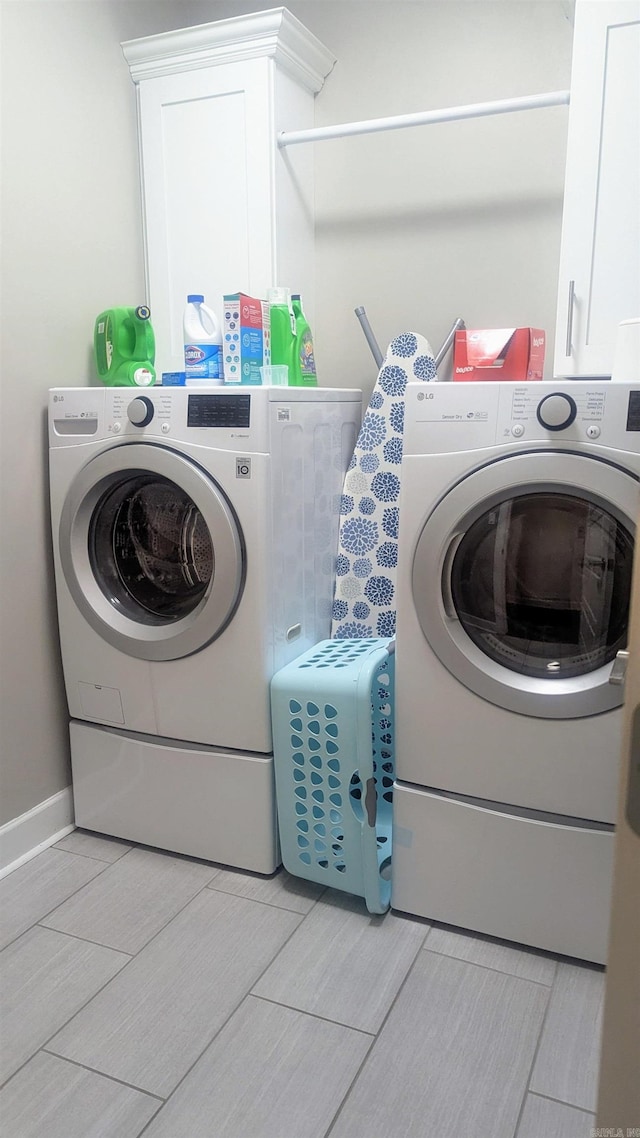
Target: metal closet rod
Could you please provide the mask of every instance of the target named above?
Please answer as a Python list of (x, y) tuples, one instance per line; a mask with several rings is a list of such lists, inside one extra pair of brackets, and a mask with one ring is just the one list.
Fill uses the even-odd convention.
[(423, 125), (489, 116), (500, 114), (570, 104), (570, 90), (549, 93), (467, 105), (390, 117), (366, 120), (298, 131), (280, 132), (277, 139), (279, 148), (298, 144)]

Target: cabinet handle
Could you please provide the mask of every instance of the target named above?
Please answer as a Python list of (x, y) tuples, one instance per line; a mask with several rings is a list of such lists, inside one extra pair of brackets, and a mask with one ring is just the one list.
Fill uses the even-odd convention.
[(568, 310), (567, 319), (566, 342), (565, 353), (566, 357), (570, 357), (572, 353), (572, 337), (573, 315), (574, 306), (575, 280), (569, 280)]

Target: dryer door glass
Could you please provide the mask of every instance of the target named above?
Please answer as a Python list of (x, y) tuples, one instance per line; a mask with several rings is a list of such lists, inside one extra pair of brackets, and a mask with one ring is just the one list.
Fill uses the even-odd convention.
[(609, 683), (612, 660), (626, 642), (639, 481), (627, 471), (603, 459), (566, 451), (539, 450), (519, 453), (485, 464), (451, 487), (427, 516), (415, 546), (412, 570), (412, 594), (416, 615), (429, 646), (454, 677), (485, 700), (516, 713), (544, 718), (573, 718), (596, 715), (620, 705), (620, 690)]
[(556, 493), (533, 493), (505, 499), (484, 512), (465, 532), (452, 560), (450, 582), (451, 598), (457, 615), (468, 636), (491, 659), (522, 675), (557, 680), (586, 674), (611, 662), (626, 643), (634, 540), (624, 525), (600, 506), (571, 495)]
[(139, 473), (118, 483), (105, 494), (95, 507), (89, 530), (89, 554), (94, 576), (110, 602), (133, 619), (149, 625), (177, 621), (193, 611), (201, 601), (214, 572), (214, 554), (211, 536), (201, 512), (185, 491), (165, 477)]

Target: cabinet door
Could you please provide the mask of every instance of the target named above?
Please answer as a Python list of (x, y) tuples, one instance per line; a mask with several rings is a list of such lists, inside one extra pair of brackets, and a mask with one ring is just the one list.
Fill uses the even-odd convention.
[(555, 346), (554, 375), (570, 377), (611, 376), (618, 322), (640, 315), (640, 0), (578, 0), (576, 5), (567, 158)]
[(273, 62), (267, 58), (161, 76), (140, 82), (139, 95), (140, 136), (149, 300), (157, 343), (157, 372), (183, 369), (182, 320), (187, 293), (200, 292), (219, 315), (223, 294), (241, 291), (260, 297), (273, 281), (274, 238), (272, 212), (275, 143), (272, 100)]

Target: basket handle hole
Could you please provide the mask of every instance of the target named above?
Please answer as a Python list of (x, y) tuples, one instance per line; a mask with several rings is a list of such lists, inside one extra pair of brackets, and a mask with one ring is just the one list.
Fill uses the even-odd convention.
[(359, 772), (355, 771), (352, 775), (349, 786), (349, 800), (353, 813), (361, 824), (367, 823), (371, 827), (375, 827), (376, 817), (377, 795), (374, 777), (367, 779), (366, 788), (363, 787)]
[(351, 777), (349, 785), (349, 800), (352, 811), (360, 823), (364, 823), (364, 812), (362, 799), (363, 795), (363, 789), (361, 780), (358, 771), (355, 771)]

